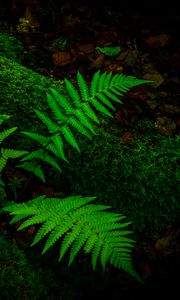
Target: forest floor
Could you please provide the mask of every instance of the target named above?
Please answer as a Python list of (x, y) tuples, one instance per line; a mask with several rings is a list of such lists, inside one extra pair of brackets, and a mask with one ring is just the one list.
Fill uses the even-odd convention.
[[(180, 50), (179, 27), (180, 23), (179, 16), (174, 15), (168, 16), (145, 16), (137, 14), (121, 12), (110, 7), (96, 8), (85, 5), (77, 7), (63, 4), (59, 13), (61, 22), (56, 15), (48, 24), (46, 19), (36, 13), (26, 11), (25, 19), (29, 21), (28, 25), (23, 21), (16, 24), (6, 23), (6, 32), (14, 33), (21, 38), (25, 49), (22, 59), (23, 65), (43, 75), (52, 77), (61, 83), (65, 77), (75, 82), (78, 69), (90, 83), (93, 73), (100, 69), (104, 72), (122, 73), (154, 81), (149, 87), (138, 88), (136, 93), (130, 93), (123, 109), (119, 109), (114, 116), (114, 120), (117, 126), (123, 125), (127, 126), (127, 131), (121, 138), (127, 144), (134, 138), (128, 131), (139, 117), (146, 116), (153, 120), (155, 131), (164, 136), (180, 136), (180, 130)], [(124, 276), (113, 270), (109, 280), (95, 273), (94, 277), (90, 276), (85, 280), (86, 273), (80, 275), (80, 270), (75, 268), (73, 272), (75, 277), (79, 277), (78, 284), (70, 282), (72, 275), (67, 275), (65, 285), (70, 286), (74, 293), (71, 299), (90, 299), (94, 297), (102, 299), (130, 299), (141, 298), (151, 299), (158, 296), (162, 299), (168, 292), (173, 300), (179, 289), (180, 279), (178, 275), (180, 267), (180, 225), (170, 224), (165, 231), (160, 233), (155, 241), (143, 241), (142, 254), (137, 248), (135, 256), (135, 263), (145, 282), (144, 286), (135, 282), (126, 275)], [(106, 52), (108, 47), (117, 50), (116, 54)], [(22, 234), (19, 239), (24, 239)], [(51, 299), (62, 299), (57, 297)]]

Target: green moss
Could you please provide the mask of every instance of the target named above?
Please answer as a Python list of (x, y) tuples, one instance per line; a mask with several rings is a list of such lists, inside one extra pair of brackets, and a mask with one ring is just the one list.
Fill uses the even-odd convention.
[(98, 135), (90, 142), (82, 138), (80, 143), (81, 155), (75, 153), (70, 151), (68, 157), (70, 164), (65, 166), (63, 170), (63, 180), (59, 181), (59, 186), (69, 187), (67, 191), (71, 194), (96, 195), (98, 201), (111, 205), (119, 211), (123, 213), (133, 222), (134, 230), (137, 232), (142, 230), (149, 232), (154, 230), (163, 228), (172, 222), (177, 222), (179, 219), (179, 212), (180, 206), (179, 202), (180, 190), (180, 172), (179, 167), (180, 157), (178, 149), (180, 148), (180, 141), (179, 137), (165, 137), (156, 133), (150, 125), (149, 121), (140, 122), (132, 131), (135, 135), (134, 141), (127, 145), (123, 144), (120, 138), (120, 133), (116, 126), (112, 126), (107, 130), (100, 129)]
[(21, 299), (28, 300), (30, 299), (35, 300), (42, 299), (39, 297), (44, 297), (48, 295), (48, 290), (47, 286), (43, 283), (43, 270), (35, 270), (31, 265), (26, 258), (24, 253), (19, 249), (15, 243), (13, 245), (12, 241), (8, 241), (1, 233), (0, 235), (0, 247), (1, 251), (0, 260), (0, 294), (3, 299)]
[[(0, 102), (1, 104), (0, 109), (0, 113), (8, 114), (12, 115), (12, 118), (2, 124), (10, 127), (18, 126), (19, 131), (22, 130), (39, 132), (42, 126), (33, 109), (38, 109), (44, 112), (48, 110), (46, 97), (46, 93), (51, 86), (56, 87), (56, 89), (62, 92), (62, 85), (50, 78), (43, 76), (24, 67), (11, 60), (4, 57), (0, 56)], [(19, 149), (24, 145), (24, 139), (21, 135), (18, 139)], [(13, 138), (10, 145), (17, 144), (17, 140), (13, 142)]]
[(8, 34), (4, 33), (0, 33), (0, 56), (3, 56), (16, 62), (21, 63), (23, 55), (23, 46), (20, 40), (15, 36)]

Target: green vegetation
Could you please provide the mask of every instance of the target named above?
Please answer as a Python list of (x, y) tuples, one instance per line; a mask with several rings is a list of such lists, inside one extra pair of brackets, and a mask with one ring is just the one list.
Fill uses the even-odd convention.
[(111, 122), (104, 121), (104, 128), (99, 129), (97, 135), (90, 144), (79, 136), (79, 143), (81, 150), (81, 159), (69, 149), (68, 160), (71, 156), (71, 165), (62, 167), (63, 174), (63, 178), (59, 178), (58, 184), (65, 189), (68, 186), (67, 192), (71, 194), (81, 194), (85, 192), (88, 196), (94, 194), (98, 196), (98, 200), (102, 203), (109, 204), (116, 209), (129, 217), (133, 224), (133, 228), (137, 234), (141, 231), (148, 235), (152, 232), (165, 229), (168, 224), (178, 222), (180, 207), (179, 201), (180, 173), (179, 167), (180, 159), (179, 154), (180, 144), (180, 140), (179, 136), (171, 137), (162, 136), (155, 132), (152, 121), (145, 119), (139, 121), (130, 131), (134, 136), (134, 140), (125, 145), (120, 137), (126, 128), (119, 128)]
[[(42, 180), (68, 196), (64, 199), (39, 197), (22, 203), (18, 198), (16, 187), (20, 188), (18, 181), (0, 181), (1, 203), (3, 213), (11, 212), (12, 222), (18, 221), (21, 229), (37, 224), (38, 229), (33, 244), (40, 242), (46, 238), (44, 252), (57, 242), (60, 236), (63, 240), (61, 246), (61, 257), (70, 250), (70, 264), (81, 249), (92, 254), (92, 261), (95, 267), (97, 258), (105, 268), (107, 262), (124, 270), (139, 279), (133, 268), (132, 260), (133, 240), (128, 237), (131, 232), (129, 228), (130, 222), (124, 223), (119, 222), (125, 214), (132, 222), (131, 227), (137, 239), (140, 232), (149, 237), (150, 232), (161, 230), (171, 223), (178, 223), (179, 217), (180, 205), (178, 201), (180, 184), (179, 157), (180, 137), (164, 137), (155, 132), (150, 120), (139, 120), (131, 130), (134, 138), (130, 143), (124, 145), (121, 135), (127, 128), (119, 128), (108, 118), (113, 116), (114, 108), (113, 102), (121, 103), (120, 97), (134, 86), (148, 82), (131, 76), (115, 75), (97, 72), (94, 76), (89, 89), (81, 74), (77, 73), (77, 86), (73, 86), (66, 78), (64, 82), (65, 86), (29, 70), (6, 58), (1, 56), (0, 84), (1, 94), (1, 112), (4, 116), (7, 112), (11, 117), (3, 124), (3, 144), (7, 148), (5, 136), (8, 141), (8, 148), (24, 149), (31, 152), (20, 161), (19, 167), (32, 172)], [(39, 295), (44, 296), (48, 290), (41, 291), (42, 283), (35, 280), (35, 285), (41, 289), (34, 295), (34, 287), (30, 276), (34, 274), (23, 261), (25, 268), (32, 274), (22, 273), (23, 283), (28, 280), (27, 290), (23, 286), (21, 282), (14, 292), (18, 296), (24, 289), (23, 299), (38, 299)], [(3, 284), (2, 295), (6, 297), (5, 277), (8, 281), (10, 288), (15, 282), (16, 274), (12, 272), (12, 279), (3, 273), (1, 279)], [(5, 189), (9, 187), (13, 188), (14, 194), (14, 199), (6, 199)], [(6, 163), (1, 165), (1, 170), (5, 171), (6, 165), (13, 162), (5, 159), (3, 150), (1, 160)], [(87, 203), (94, 199), (96, 195), (99, 203), (94, 205)], [(100, 211), (111, 206), (115, 213)], [(6, 249), (5, 241), (3, 237), (0, 243)], [(82, 205), (78, 206), (79, 199), (83, 201)], [(105, 219), (107, 226), (101, 221)], [(19, 251), (18, 256), (23, 260)], [(13, 137), (8, 137), (11, 132)], [(77, 200), (71, 203), (71, 199)], [(14, 251), (9, 247), (8, 251)], [(11, 203), (14, 200), (18, 203)], [(43, 165), (48, 162), (48, 166)]]
[[(92, 260), (94, 269), (99, 255), (104, 269), (108, 260), (115, 266), (124, 270), (133, 276), (140, 280), (132, 265), (130, 249), (134, 240), (124, 237), (132, 232), (124, 228), (130, 223), (118, 223), (124, 216), (117, 214), (100, 212), (108, 207), (101, 205), (88, 205), (81, 208), (82, 205), (86, 204), (94, 198), (81, 198), (78, 196), (66, 199), (49, 199), (49, 202), (44, 201), (44, 196), (34, 199), (28, 203), (15, 204), (13, 203), (2, 209), (3, 212), (7, 211), (14, 215), (12, 222), (17, 222), (27, 217), (32, 216), (29, 221), (27, 220), (18, 228), (22, 229), (28, 226), (44, 223), (38, 233), (33, 244), (42, 239), (46, 234), (50, 233), (47, 243), (43, 251), (44, 252), (56, 242), (62, 235), (66, 234), (62, 244), (60, 256), (61, 258), (72, 244), (72, 250), (70, 256), (70, 262), (72, 262), (76, 255), (83, 246), (85, 252), (92, 252)], [(38, 164), (27, 167), (26, 161), (37, 160), (42, 160), (49, 164), (57, 170), (61, 171), (56, 161), (59, 158), (67, 162), (63, 149), (64, 140), (79, 152), (80, 152), (73, 130), (77, 131), (81, 134), (91, 139), (92, 135), (95, 135), (95, 128), (92, 123), (100, 123), (97, 116), (97, 112), (108, 116), (112, 116), (111, 111), (116, 109), (109, 99), (121, 104), (119, 97), (135, 86), (147, 83), (150, 81), (138, 79), (132, 76), (128, 76), (121, 74), (112, 75), (113, 72), (100, 74), (98, 70), (94, 75), (89, 89), (84, 77), (78, 72), (77, 77), (79, 91), (73, 84), (65, 78), (67, 97), (52, 88), (51, 89), (51, 94), (47, 93), (47, 100), (53, 114), (53, 118), (38, 110), (34, 110), (36, 114), (47, 127), (49, 134), (47, 137), (38, 133), (26, 132), (22, 132), (27, 136), (40, 143), (41, 147), (37, 150), (33, 151), (20, 161), (26, 162), (24, 168), (31, 171), (36, 170), (34, 174), (45, 180), (44, 173)], [(55, 158), (49, 155), (48, 151), (54, 154)]]
[(23, 50), (24, 52), (23, 46), (21, 42), (18, 38), (13, 35), (11, 35), (4, 33), (0, 33), (0, 56), (1, 56), (5, 57), (14, 61), (14, 62), (21, 63), (23, 55)]
[(4, 235), (0, 234), (0, 247), (1, 251), (0, 260), (0, 294), (3, 299), (21, 299), (28, 300), (30, 299), (34, 300), (38, 300), (42, 297), (47, 297), (49, 292), (47, 286), (44, 281), (44, 279), (47, 275), (44, 276), (43, 269), (36, 269), (30, 264), (23, 251), (19, 249), (17, 245), (3, 236)]

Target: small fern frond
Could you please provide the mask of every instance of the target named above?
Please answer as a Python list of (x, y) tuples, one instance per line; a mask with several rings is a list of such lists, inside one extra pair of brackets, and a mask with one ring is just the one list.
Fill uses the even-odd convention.
[(39, 134), (37, 133), (28, 132), (22, 131), (21, 133), (33, 139), (39, 143), (44, 147), (45, 147), (49, 144), (50, 140), (51, 139), (47, 137)]
[(74, 136), (72, 132), (68, 126), (63, 126), (61, 130), (62, 133), (66, 141), (70, 144), (79, 152), (80, 152), (80, 149)]
[(110, 108), (110, 109), (115, 110), (115, 108), (112, 104), (108, 99), (106, 96), (106, 95), (98, 93), (97, 96), (98, 99), (104, 104)]
[(5, 149), (1, 148), (1, 153), (4, 159), (13, 158), (18, 158), (28, 153), (28, 151), (24, 151), (11, 149)]
[(56, 101), (55, 100), (53, 96), (50, 95), (52, 94), (47, 93), (47, 100), (48, 104), (52, 111), (55, 117), (58, 122), (58, 124), (62, 124), (67, 122), (68, 118), (65, 114), (60, 108)]
[(98, 86), (98, 92), (100, 93), (108, 86), (105, 86), (106, 79), (107, 73), (105, 72), (103, 73), (102, 73), (99, 79)]
[(24, 151), (11, 149), (5, 149), (1, 148), (1, 152), (2, 156), (0, 158), (0, 173), (3, 170), (6, 165), (8, 159), (11, 158), (18, 158), (28, 153), (28, 151)]
[(79, 94), (77, 90), (69, 80), (65, 79), (64, 81), (66, 86), (67, 91), (70, 96), (72, 99), (75, 105), (75, 107), (77, 107), (81, 106), (81, 99)]
[(98, 124), (100, 124), (100, 122), (97, 117), (95, 113), (91, 107), (89, 103), (83, 103), (82, 108), (84, 113), (87, 114), (88, 117)]
[(78, 253), (82, 250), (87, 253), (92, 253), (92, 260), (93, 270), (96, 266), (99, 259), (103, 268), (105, 268), (107, 263), (109, 262), (113, 265), (124, 270), (139, 280), (141, 280), (133, 267), (132, 262), (132, 250), (134, 246), (134, 241), (128, 237), (131, 231), (125, 229), (131, 222), (121, 222), (125, 218), (123, 215), (104, 211), (109, 208), (104, 205), (88, 204), (96, 197), (88, 197), (74, 196), (63, 199), (55, 198), (45, 198), (45, 196), (40, 196), (25, 203), (17, 204), (13, 204), (3, 208), (3, 211), (9, 212), (12, 216), (12, 224), (16, 221), (22, 220), (19, 230), (39, 223), (40, 228), (36, 234), (32, 245), (37, 243), (47, 236), (47, 239), (42, 252), (44, 253), (57, 242), (58, 239), (62, 238), (60, 250), (60, 261), (68, 251), (70, 248), (69, 265), (73, 262)]
[[(54, 153), (59, 157), (65, 161), (68, 162), (68, 161), (65, 156), (64, 154), (63, 147), (63, 141), (60, 135), (58, 134), (56, 134), (52, 136), (51, 139), (53, 141), (54, 147), (53, 146), (52, 144), (48, 144), (50, 145), (46, 148), (50, 150)], [(56, 151), (53, 151), (53, 147), (55, 150)]]
[(21, 168), (28, 171), (28, 172), (32, 172), (35, 176), (39, 177), (43, 182), (45, 182), (45, 178), (42, 168), (37, 164), (33, 161), (26, 161), (28, 162), (24, 162), (21, 164), (16, 165), (17, 168)]
[(101, 75), (100, 74), (100, 70), (98, 70), (93, 76), (90, 87), (90, 93), (91, 97), (94, 97), (96, 95), (98, 87), (99, 81)]
[(3, 157), (0, 157), (0, 172), (5, 168), (7, 161), (8, 160)]
[(63, 109), (66, 114), (66, 115), (70, 115), (73, 114), (74, 109), (72, 105), (68, 99), (68, 98), (63, 95), (61, 95), (58, 91), (53, 88), (51, 88), (50, 91), (54, 99), (58, 104)]
[(110, 110), (106, 109), (106, 107), (102, 105), (100, 101), (97, 100), (99, 99), (94, 98), (92, 104), (97, 110), (106, 115), (110, 117), (114, 117), (113, 116), (109, 111)]
[(21, 160), (21, 161), (25, 161), (35, 159), (41, 160), (51, 165), (51, 166), (55, 168), (60, 172), (61, 172), (61, 169), (55, 159), (48, 154), (44, 149), (40, 149), (36, 150), (27, 155), (22, 159)]
[(91, 123), (90, 120), (83, 111), (82, 109), (78, 109), (77, 111), (76, 109), (75, 115), (84, 126), (88, 129), (94, 134), (95, 134), (95, 132), (94, 128)]
[(37, 115), (41, 120), (47, 127), (50, 133), (55, 133), (59, 132), (60, 128), (60, 126), (58, 125), (43, 113), (35, 109), (34, 110)]
[(81, 99), (84, 101), (88, 101), (89, 97), (90, 97), (89, 93), (89, 89), (87, 84), (85, 80), (79, 71), (78, 73), (77, 71), (77, 80), (81, 96)]
[(17, 129), (17, 127), (12, 127), (12, 128), (5, 130), (2, 132), (0, 132), (0, 143), (3, 143), (1, 142), (5, 139)]
[[(69, 121), (69, 124), (79, 132), (85, 136), (90, 139), (92, 138), (92, 136), (88, 130), (81, 124), (81, 122), (75, 118), (71, 118)], [(96, 133), (94, 132), (93, 132), (94, 134)]]

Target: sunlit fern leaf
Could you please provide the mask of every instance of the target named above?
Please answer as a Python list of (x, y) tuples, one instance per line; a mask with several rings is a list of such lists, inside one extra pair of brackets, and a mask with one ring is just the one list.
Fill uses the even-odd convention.
[(42, 158), (41, 156), (41, 160), (42, 160), (47, 163), (49, 164), (60, 172), (62, 172), (62, 171), (59, 165), (58, 164), (56, 159), (51, 156), (46, 152), (45, 152), (43, 156)]
[(60, 253), (59, 261), (60, 259), (61, 261), (64, 255), (67, 251), (69, 248), (78, 237), (79, 239), (79, 236), (82, 231), (82, 226), (81, 222), (78, 222), (80, 223), (75, 226), (73, 226), (72, 230), (66, 234), (61, 244)]
[(24, 151), (18, 150), (13, 149), (1, 148), (1, 153), (4, 158), (4, 159), (13, 158), (18, 158), (28, 153), (28, 151)]
[(106, 76), (104, 83), (104, 86), (105, 88), (110, 86), (110, 84), (112, 76), (112, 72), (113, 71), (109, 72)]
[(0, 142), (1, 144), (4, 139), (5, 139), (17, 129), (17, 127), (12, 127), (12, 128), (5, 130), (1, 132), (0, 133)]
[(93, 270), (95, 270), (97, 265), (97, 262), (101, 252), (103, 244), (101, 239), (98, 239), (95, 244), (92, 250), (92, 262)]
[(22, 157), (21, 161), (25, 161), (33, 159), (41, 159), (44, 154), (44, 150), (43, 149), (40, 149), (33, 151), (28, 154), (23, 158)]
[(68, 265), (70, 266), (74, 260), (75, 256), (76, 257), (80, 250), (87, 241), (88, 238), (90, 234), (90, 227), (89, 229), (87, 225), (87, 228), (84, 228), (82, 232), (81, 231), (79, 235), (76, 239), (71, 248), (70, 254), (69, 261)]
[(57, 101), (58, 105), (60, 105), (66, 114), (69, 115), (73, 114), (74, 109), (72, 105), (66, 96), (65, 96), (61, 94), (56, 90), (53, 88), (51, 88), (50, 91), (54, 99), (54, 101)]
[(51, 231), (50, 235), (49, 233), (49, 237), (48, 237), (42, 252), (42, 254), (46, 253), (53, 244), (59, 239), (69, 230), (70, 230), (71, 226), (73, 226), (73, 222), (71, 225), (70, 220), (69, 221), (68, 223), (67, 221), (63, 223), (63, 227), (62, 225), (57, 225), (53, 231)]
[(61, 130), (62, 133), (67, 142), (73, 146), (78, 152), (80, 152), (80, 148), (79, 147), (74, 136), (69, 127), (65, 126), (63, 126)]
[(107, 72), (105, 72), (101, 74), (98, 84), (98, 92), (102, 92), (104, 89), (105, 88), (108, 86), (105, 86), (105, 82), (107, 74), (105, 73)]
[(21, 160), (21, 161), (25, 161), (34, 159), (38, 159), (43, 161), (49, 164), (53, 167), (57, 169), (60, 173), (61, 171), (61, 169), (58, 164), (56, 160), (52, 157), (43, 149), (39, 149), (37, 150), (36, 150), (32, 152), (27, 155), (22, 159)]
[[(119, 97), (116, 96), (114, 92), (113, 94), (110, 89), (109, 90), (105, 90), (103, 93), (107, 96), (112, 100), (118, 103), (124, 104), (123, 103), (119, 98)], [(119, 94), (121, 94), (120, 92)]]
[[(123, 94), (120, 88), (121, 87), (115, 86), (110, 86), (109, 90), (110, 92), (116, 94), (114, 95), (123, 96), (124, 94), (124, 92)], [(117, 102), (120, 102), (118, 101), (114, 100)]]
[(21, 133), (33, 139), (39, 143), (44, 147), (48, 146), (49, 142), (50, 142), (50, 138), (46, 136), (41, 135), (37, 133), (34, 133), (22, 131)]
[(120, 79), (122, 74), (118, 75), (120, 74), (115, 74), (114, 77), (113, 75), (110, 83), (110, 86), (116, 85), (117, 80), (119, 80), (119, 77)]
[(83, 125), (91, 131), (91, 133), (96, 134), (93, 126), (90, 121), (90, 120), (83, 111), (82, 109), (78, 109), (77, 111), (76, 109), (75, 115)]
[(88, 101), (89, 97), (90, 97), (89, 94), (89, 89), (87, 84), (85, 80), (79, 71), (78, 73), (77, 71), (77, 80), (81, 96), (82, 100), (84, 101)]
[(98, 70), (93, 76), (93, 78), (91, 82), (90, 89), (90, 95), (93, 97), (96, 95), (98, 87), (100, 76), (100, 70)]
[[(68, 162), (68, 161), (65, 156), (64, 154), (63, 147), (63, 141), (60, 135), (59, 134), (53, 135), (51, 138), (52, 142), (53, 140), (54, 146), (56, 149), (56, 155), (65, 161)], [(51, 150), (52, 150), (52, 148), (48, 148)]]
[(81, 106), (81, 99), (79, 94), (77, 90), (69, 80), (65, 79), (64, 81), (66, 86), (67, 91), (71, 98), (72, 98), (73, 102), (74, 103), (76, 107)]
[(88, 239), (84, 248), (84, 250), (86, 253), (90, 253), (91, 252), (93, 248), (96, 243), (96, 242), (98, 239), (98, 235), (99, 234), (95, 233), (91, 235), (90, 235)]
[(53, 121), (52, 120), (52, 119), (48, 117), (43, 113), (35, 109), (33, 110), (35, 111), (37, 115), (41, 120), (47, 127), (50, 133), (54, 133), (58, 132), (60, 128), (58, 124)]
[(45, 178), (44, 173), (42, 169), (38, 164), (33, 161), (26, 161), (28, 162), (24, 162), (21, 164), (16, 165), (17, 168), (24, 168), (22, 169), (29, 171), (27, 172), (32, 172), (35, 176), (39, 177), (43, 182), (45, 182)]
[(81, 124), (81, 122), (75, 118), (71, 118), (69, 122), (69, 125), (70, 123), (73, 127), (74, 128), (79, 132), (88, 138), (91, 139), (92, 137), (91, 133)]
[(56, 119), (58, 120), (58, 124), (64, 123), (67, 122), (68, 118), (65, 114), (60, 108), (56, 101), (55, 101), (53, 96), (50, 95), (52, 94), (47, 93), (47, 100), (48, 104), (52, 111)]
[(6, 165), (7, 161), (7, 158), (1, 157), (0, 158), (0, 172), (3, 170)]
[(115, 108), (105, 95), (104, 95), (100, 93), (98, 93), (96, 97), (104, 104), (110, 108), (110, 109), (115, 110)]
[(112, 115), (106, 107), (102, 105), (100, 101), (99, 102), (97, 98), (94, 98), (92, 103), (93, 105), (96, 109), (97, 110), (106, 115), (110, 117), (112, 117)]
[(86, 113), (88, 117), (98, 124), (100, 124), (100, 122), (97, 117), (95, 113), (91, 107), (90, 107), (89, 103), (83, 103), (82, 108), (84, 112), (85, 113)]
[(92, 253), (92, 260), (93, 270), (95, 268), (99, 259), (104, 269), (108, 262), (115, 266), (124, 270), (133, 276), (140, 280), (132, 265), (132, 250), (134, 241), (131, 238), (127, 237), (131, 231), (125, 229), (130, 222), (125, 223), (121, 231), (122, 220), (124, 216), (119, 214), (103, 211), (107, 207), (104, 205), (94, 205), (88, 203), (95, 199), (95, 197), (72, 196), (64, 199), (54, 198), (46, 198), (43, 196), (28, 201), (25, 203), (15, 204), (9, 205), (2, 210), (6, 212), (9, 212), (12, 217), (11, 223), (22, 220), (19, 229), (23, 229), (33, 225), (38, 224), (39, 229), (34, 238), (33, 245), (47, 237), (47, 239), (42, 253), (44, 253), (61, 238), (60, 255), (61, 260), (70, 249), (69, 265), (73, 262), (78, 253), (82, 250), (87, 253)]
[[(54, 154), (54, 155), (58, 157), (59, 155), (62, 159), (63, 156), (63, 158), (67, 163), (69, 162), (63, 153), (65, 152), (62, 153), (63, 149), (64, 148), (58, 149), (57, 148), (57, 144), (55, 147), (53, 140), (51, 144), (50, 142), (49, 145), (45, 148), (50, 151)], [(61, 138), (60, 135), (59, 138)]]

